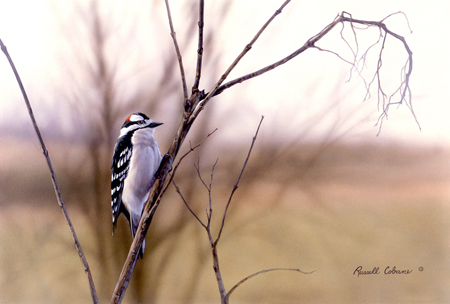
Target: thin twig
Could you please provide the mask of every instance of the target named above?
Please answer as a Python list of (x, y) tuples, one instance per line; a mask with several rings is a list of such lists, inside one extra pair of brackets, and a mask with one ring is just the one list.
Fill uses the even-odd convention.
[(172, 182), (176, 190), (176, 191), (180, 196), (186, 206), (190, 212), (205, 229), (206, 229), (206, 226), (202, 221), (190, 207), (189, 205), (182, 194), (179, 188), (174, 180), (172, 180)]
[(219, 232), (215, 241), (213, 242), (216, 246), (221, 236), (224, 226), (227, 213), (230, 204), (233, 196), (238, 187), (240, 181), (242, 176), (245, 169), (251, 153), (261, 126), (264, 116), (262, 116), (258, 126), (255, 134), (252, 140), (252, 142), (245, 161), (242, 168), (238, 178), (232, 190), (226, 205), (223, 216), (222, 221)]
[(81, 246), (63, 201), (54, 171), (47, 148), (46, 147), (33, 113), (33, 111), (21, 79), (13, 62), (8, 52), (6, 47), (0, 38), (0, 46), (8, 61), (12, 69), (23, 96), (30, 118), (39, 141), (49, 169), (58, 204), (62, 210), (70, 230), (74, 243), (88, 279), (92, 299), (94, 304), (98, 303), (98, 298), (93, 280), (88, 263)]
[[(200, 172), (200, 164), (198, 159), (197, 164), (194, 163), (194, 166), (195, 168), (200, 181), (201, 181), (204, 187), (208, 190), (210, 190), (210, 189), (206, 183), (203, 179)], [(217, 164), (217, 161), (216, 162)]]
[(212, 212), (212, 187), (214, 172), (216, 166), (218, 162), (218, 158), (217, 158), (212, 168), (210, 176), (210, 181), (208, 189), (208, 195), (209, 201), (208, 205), (209, 213), (210, 214), (209, 218), (211, 218)]
[(180, 71), (183, 89), (184, 99), (185, 103), (188, 99), (188, 93), (184, 69), (181, 53), (176, 38), (176, 33), (175, 33), (173, 24), (168, 0), (165, 0), (166, 8), (168, 16), (171, 33), (172, 38), (176, 52), (179, 64)]
[(163, 194), (165, 192), (168, 187), (169, 187), (171, 182), (172, 182), (176, 172), (183, 159), (196, 149), (202, 145), (211, 135), (215, 133), (218, 129), (216, 128), (203, 139), (203, 141), (202, 141), (193, 147), (191, 145), (190, 148), (185, 154), (180, 157), (177, 163), (172, 171), (170, 175), (170, 177), (163, 190)]
[[(177, 169), (181, 162), (184, 158), (198, 147), (210, 136), (216, 131), (217, 131), (217, 127), (215, 130), (208, 134), (204, 140), (195, 146), (194, 147), (190, 147), (190, 150), (188, 151), (180, 158), (171, 175), (171, 179), (169, 181), (166, 185), (166, 189), (170, 184), (171, 182), (173, 183), (177, 193), (179, 194), (188, 209), (205, 229), (207, 228), (207, 227), (196, 214), (190, 207), (189, 205), (182, 194), (179, 188), (176, 184), (174, 179), (173, 178)], [(211, 189), (212, 177), (211, 175), (211, 181), (209, 189), (201, 177), (199, 170), (199, 163), (196, 167), (195, 163), (194, 165), (197, 171), (197, 173), (200, 179), (204, 185), (209, 191), (209, 193)], [(214, 165), (213, 170), (217, 162), (217, 159)]]
[(185, 154), (180, 157), (172, 173), (173, 177), (175, 175), (174, 173), (181, 163), (183, 159), (196, 149), (202, 145), (209, 137), (215, 133), (218, 129), (216, 128), (205, 137), (201, 142), (194, 146), (195, 147), (190, 146), (190, 148)]
[(337, 53), (333, 51), (326, 49), (324, 49), (318, 46), (316, 46), (312, 47), (322, 52), (327, 52), (332, 54), (336, 56), (341, 60), (349, 64), (354, 68), (356, 69), (355, 63), (347, 60), (341, 56)]
[(205, 137), (205, 139), (193, 147), (191, 145), (190, 148), (183, 156), (181, 156), (173, 170), (171, 177), (168, 182), (167, 182), (164, 190), (163, 191), (171, 184), (169, 183), (173, 183), (174, 187), (175, 187), (176, 191), (180, 196), (188, 209), (194, 216), (205, 229), (207, 227), (206, 226), (190, 207), (189, 205), (182, 194), (179, 188), (176, 184), (174, 179), (172, 178), (174, 177), (177, 170), (183, 159), (197, 148), (203, 144), (209, 137), (217, 131), (217, 128), (210, 133)]
[(259, 271), (248, 276), (243, 279), (233, 286), (228, 292), (226, 296), (226, 300), (227, 304), (229, 302), (229, 298), (232, 292), (234, 292), (235, 289), (248, 280), (258, 275), (269, 272), (274, 271), (294, 271), (299, 272), (305, 274), (310, 274), (314, 272), (315, 271), (310, 272), (306, 272), (299, 270), (301, 269), (285, 268), (271, 268), (273, 269), (268, 269)]

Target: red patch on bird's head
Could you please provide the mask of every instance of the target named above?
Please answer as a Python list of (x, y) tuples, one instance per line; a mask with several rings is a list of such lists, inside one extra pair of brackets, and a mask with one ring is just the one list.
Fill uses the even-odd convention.
[(135, 114), (132, 114), (129, 116), (128, 117), (125, 121), (125, 123), (131, 121), (131, 119), (130, 121), (131, 117)]

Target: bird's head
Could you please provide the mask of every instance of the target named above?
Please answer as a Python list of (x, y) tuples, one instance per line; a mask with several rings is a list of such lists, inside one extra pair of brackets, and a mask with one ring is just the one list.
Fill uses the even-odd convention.
[(154, 128), (162, 124), (162, 123), (155, 122), (151, 120), (148, 116), (142, 113), (138, 112), (132, 114), (127, 118), (123, 124), (120, 132), (120, 136), (124, 136), (129, 133), (135, 131), (139, 129), (148, 128)]

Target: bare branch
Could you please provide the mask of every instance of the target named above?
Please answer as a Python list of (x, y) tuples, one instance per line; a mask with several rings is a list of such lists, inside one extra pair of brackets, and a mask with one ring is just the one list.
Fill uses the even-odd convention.
[(212, 210), (211, 209), (208, 217), (208, 221), (207, 232), (209, 239), (212, 252), (213, 260), (213, 269), (215, 273), (220, 295), (221, 297), (221, 304), (227, 304), (226, 290), (224, 284), (221, 274), (220, 270), (219, 261), (217, 250), (217, 245), (214, 241), (211, 233), (210, 224), (210, 220), (212, 212)]
[(199, 160), (198, 159), (197, 164), (194, 164), (194, 166), (195, 168), (200, 181), (201, 181), (204, 187), (209, 191), (210, 189), (206, 183), (203, 179), (201, 175), (200, 170)]
[(182, 194), (179, 188), (176, 184), (174, 180), (172, 180), (172, 182), (176, 190), (176, 191), (180, 196), (186, 206), (190, 212), (205, 229), (208, 227), (202, 222), (202, 221), (190, 207), (189, 205)]
[(212, 206), (212, 184), (214, 172), (215, 167), (219, 159), (217, 159), (212, 168), (210, 177), (210, 181), (209, 186), (205, 183), (200, 174), (199, 165), (195, 166), (199, 178), (207, 190), (208, 192), (208, 207), (206, 211), (207, 220), (207, 224), (203, 226), (207, 233), (211, 248), (213, 259), (213, 269), (215, 273), (220, 295), (221, 295), (221, 303), (226, 304), (226, 292), (220, 270), (219, 261), (217, 250), (217, 245), (214, 241), (211, 231), (211, 225), (212, 211), (213, 213)]
[(2, 51), (5, 55), (12, 69), (23, 96), (30, 118), (39, 141), (50, 172), (52, 181), (58, 204), (62, 210), (72, 235), (73, 240), (79, 256), (83, 265), (89, 283), (91, 295), (94, 304), (98, 303), (98, 298), (93, 280), (88, 263), (69, 216), (62, 198), (59, 187), (50, 158), (48, 151), (46, 147), (33, 113), (33, 111), (21, 79), (15, 66), (8, 52), (6, 47), (0, 38), (0, 46)]
[(229, 298), (232, 292), (238, 287), (249, 279), (261, 274), (273, 271), (294, 271), (299, 272), (305, 274), (310, 274), (314, 272), (315, 271), (310, 272), (306, 272), (299, 270), (301, 269), (285, 268), (271, 268), (273, 269), (268, 269), (259, 271), (248, 276), (243, 279), (236, 284), (230, 289), (226, 295), (226, 300), (227, 304), (229, 302)]
[[(194, 166), (196, 170), (200, 180), (204, 186), (205, 186), (208, 191), (209, 195), (209, 215), (207, 212), (208, 220), (208, 226), (210, 222), (211, 206), (211, 191), (213, 175), (214, 169), (218, 161), (218, 159), (217, 159), (213, 167), (211, 174), (211, 178), (209, 188), (206, 184), (202, 178), (200, 173), (199, 166), (199, 161), (196, 166), (194, 163)], [(173, 179), (172, 177), (166, 185), (167, 188), (172, 181), (176, 189), (177, 194), (178, 193), (188, 209), (205, 229), (208, 229), (207, 225), (205, 225), (191, 208), (185, 199), (180, 190)], [(194, 147), (191, 147), (189, 151), (184, 155), (182, 157), (177, 164), (171, 176), (173, 177), (175, 174), (175, 172), (184, 157), (186, 156), (196, 148), (200, 146), (208, 137), (214, 133), (217, 129), (214, 130), (214, 131), (207, 135), (207, 137), (200, 143)]]
[(216, 246), (221, 236), (224, 226), (227, 213), (230, 204), (233, 196), (238, 187), (241, 178), (245, 169), (251, 153), (255, 142), (264, 117), (265, 116), (262, 116), (254, 136), (245, 161), (242, 168), (238, 178), (232, 190), (227, 203), (225, 209), (222, 220), (222, 223), (217, 237), (214, 243)]
[(168, 187), (169, 187), (171, 182), (172, 182), (176, 172), (183, 159), (197, 148), (201, 146), (209, 137), (217, 131), (217, 128), (210, 133), (206, 136), (204, 140), (199, 143), (195, 146), (194, 147), (190, 146), (190, 149), (182, 156), (180, 158), (172, 171), (169, 181), (166, 184), (163, 190), (164, 193)]
[(214, 173), (215, 168), (216, 164), (217, 166), (218, 160), (217, 158), (212, 168), (210, 176), (210, 181), (208, 190), (209, 204), (208, 202), (209, 216), (209, 222), (210, 222), (211, 217), (212, 213), (212, 185)]
[[(381, 94), (383, 108), (382, 113), (379, 118), (377, 124), (379, 123), (380, 129), (384, 119), (387, 115), (390, 105), (395, 104), (402, 104), (404, 101), (410, 109), (420, 129), (420, 127), (412, 107), (409, 83), (413, 65), (412, 56), (412, 52), (404, 37), (401, 36), (389, 30), (383, 22), (387, 17), (380, 22), (360, 20), (345, 16), (344, 12), (340, 18), (345, 22), (356, 23), (371, 26), (375, 26), (383, 30), (386, 34), (384, 37), (381, 48), (379, 58), (376, 74), (377, 74), (378, 82), (379, 98)], [(387, 34), (399, 40), (403, 43), (404, 47), (408, 54), (408, 58), (403, 69), (404, 73), (404, 77), (401, 82), (398, 89), (388, 97), (386, 95), (383, 91), (381, 86), (379, 73), (382, 63), (382, 52), (384, 48)], [(392, 97), (399, 92), (400, 98), (396, 101), (392, 101)]]
[(184, 69), (182, 61), (182, 57), (179, 48), (174, 29), (169, 5), (168, 0), (165, 0), (166, 7), (168, 16), (171, 33), (170, 33), (172, 37), (176, 52), (179, 64), (183, 89), (184, 99), (186, 103), (188, 99), (188, 94), (185, 75)]
[[(172, 174), (173, 176), (175, 175), (174, 173), (178, 167), (181, 163), (183, 159), (196, 149), (202, 145), (209, 137), (215, 133), (218, 129), (217, 128), (215, 129), (205, 137), (203, 141), (202, 141), (193, 147), (191, 145), (190, 148), (185, 154), (181, 156), (176, 165), (174, 169)], [(168, 184), (169, 186), (169, 183)]]
[(196, 170), (199, 178), (202, 183), (207, 190), (208, 192), (208, 208), (206, 211), (207, 216), (208, 220), (207, 227), (206, 226), (209, 235), (210, 233), (210, 227), (212, 212), (212, 184), (214, 173), (215, 167), (218, 163), (218, 159), (217, 158), (212, 168), (210, 176), (210, 180), (209, 185), (206, 184), (201, 175), (199, 167), (199, 160), (196, 166), (194, 163), (194, 165)]
[(353, 68), (356, 67), (354, 62), (351, 62), (345, 59), (337, 53), (333, 51), (327, 49), (323, 49), (323, 48), (316, 46), (314, 46), (312, 47), (318, 50), (323, 52), (327, 52), (332, 54), (336, 56), (341, 60), (351, 65), (352, 65)]

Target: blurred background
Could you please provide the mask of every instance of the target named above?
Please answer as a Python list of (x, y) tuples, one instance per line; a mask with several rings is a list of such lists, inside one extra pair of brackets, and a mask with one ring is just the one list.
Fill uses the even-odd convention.
[[(411, 84), (414, 110), (421, 129), (407, 106), (392, 107), (379, 135), (377, 96), (374, 86), (368, 99), (363, 80), (354, 73), (349, 82), (350, 66), (332, 54), (312, 49), (269, 73), (230, 88), (210, 102), (193, 127), (180, 155), (218, 128), (204, 144), (184, 160), (175, 179), (192, 209), (204, 220), (209, 197), (193, 166), (199, 164), (201, 175), (207, 182), (217, 158), (212, 189), (213, 231), (217, 233), (225, 204), (241, 169), (260, 118), (265, 117), (252, 155), (232, 203), (218, 249), (222, 274), (227, 290), (246, 276), (263, 269), (286, 267), (314, 273), (278, 272), (265, 273), (246, 282), (232, 294), (231, 303), (448, 303), (450, 299), (449, 250), (450, 172), (450, 125), (448, 37), (444, 32), (449, 3), (441, 0), (424, 5), (423, 1), (293, 1), (279, 15), (229, 77), (230, 80), (263, 67), (290, 54), (332, 21), (343, 10), (359, 19), (380, 20), (392, 13), (403, 11), (386, 20), (387, 27), (406, 38), (415, 56)], [(155, 132), (163, 154), (167, 151), (179, 122), (182, 109), (182, 86), (163, 1), (41, 0), (0, 1), (0, 38), (6, 44), (24, 83), (56, 172), (62, 195), (91, 268), (101, 303), (109, 300), (132, 241), (125, 217), (121, 216), (113, 238), (111, 234), (110, 165), (114, 144), (124, 119), (133, 111), (142, 111), (156, 121), (165, 123)], [(53, 191), (50, 176), (15, 79), (5, 57), (0, 60), (0, 303), (86, 303), (91, 302), (87, 281)], [(139, 260), (125, 297), (124, 303), (216, 303), (220, 301), (207, 235), (171, 187), (164, 197), (146, 237), (145, 259)], [(200, 88), (208, 91), (249, 41), (283, 1), (220, 1), (205, 4), (204, 63)], [(190, 89), (196, 73), (198, 2), (190, 0), (171, 2), (172, 15)], [(389, 38), (383, 53), (382, 76), (386, 90), (395, 90), (407, 57), (401, 44)], [(352, 53), (340, 35), (338, 26), (318, 46), (336, 51), (347, 60), (352, 60)], [(357, 30), (359, 55), (379, 38), (377, 29)], [(375, 70), (379, 48), (369, 52), (365, 77), (370, 80)], [(365, 270), (380, 267), (379, 275), (357, 276), (354, 272), (359, 265)], [(384, 275), (385, 267), (413, 271), (407, 275)], [(351, 31), (347, 26), (343, 34), (356, 51)]]

